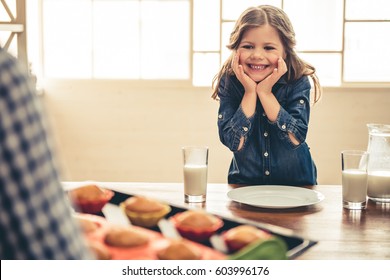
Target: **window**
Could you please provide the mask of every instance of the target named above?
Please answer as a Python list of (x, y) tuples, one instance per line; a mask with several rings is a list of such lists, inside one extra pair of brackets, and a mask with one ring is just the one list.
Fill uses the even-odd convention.
[(389, 51), (390, 39), (390, 5), (389, 1), (383, 0), (346, 0), (345, 34), (344, 69), (344, 80), (350, 82), (357, 82), (361, 81), (368, 82), (390, 82), (390, 69), (388, 66), (390, 62), (390, 55)]
[(28, 68), (28, 62), (26, 44), (26, 37), (25, 26), (26, 22), (25, 5), (25, 1), (7, 0), (9, 1), (2, 0), (0, 4), (0, 46), (8, 51), (15, 56)]
[[(316, 69), (322, 85), (337, 86), (341, 84), (342, 80), (342, 61), (343, 39), (343, 1), (338, 0), (316, 1), (301, 0), (295, 1), (284, 1), (284, 9), (289, 16), (296, 32), (297, 45), (296, 47), (301, 57), (313, 65)], [(302, 14), (303, 10), (307, 11)]]
[(190, 27), (189, 12), (189, 1), (172, 0), (160, 1), (85, 0), (43, 0), (43, 47), (45, 51), (44, 62), (44, 73), (47, 78), (82, 78), (109, 79), (113, 78), (126, 79), (189, 79), (189, 31)]
[(248, 7), (263, 4), (270, 4), (283, 8), (290, 17), (296, 32), (297, 50), (304, 59), (315, 66), (323, 86), (342, 86), (366, 83), (370, 85), (390, 85), (390, 54), (387, 50), (390, 42), (390, 2), (386, 0), (273, 0), (268, 1), (254, 0), (60, 0), (40, 0), (38, 1), (27, 1), (28, 17), (30, 59), (36, 67), (38, 76), (49, 78), (82, 79), (113, 79), (181, 81), (189, 85), (210, 87), (212, 79), (230, 52), (225, 48), (236, 18)]

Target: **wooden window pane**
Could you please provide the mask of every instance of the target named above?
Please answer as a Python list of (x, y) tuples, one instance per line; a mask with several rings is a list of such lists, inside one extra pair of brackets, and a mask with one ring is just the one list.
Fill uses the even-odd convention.
[(105, 78), (120, 79), (124, 78), (135, 79), (140, 78), (140, 51), (139, 47), (140, 43), (139, 26), (139, 1), (115, 1), (110, 0), (106, 1), (95, 1), (93, 8), (93, 56), (94, 78)]
[[(10, 22), (11, 20), (11, 19), (6, 10), (4, 9), (2, 4), (0, 2), (0, 22)], [(11, 13), (15, 18), (16, 15), (16, 0), (7, 0), (5, 2)]]
[(344, 69), (344, 77), (346, 81), (355, 82), (361, 81), (366, 82), (390, 82), (390, 54), (388, 50), (390, 43), (390, 22), (353, 22), (346, 24), (345, 36), (346, 38), (345, 44)]
[(45, 76), (53, 78), (92, 78), (91, 66), (92, 64), (91, 31), (91, 1), (69, 0), (59, 0), (55, 1), (47, 0), (44, 3), (43, 16), (44, 20), (43, 25)]
[(193, 84), (195, 86), (204, 86), (211, 87), (213, 78), (217, 73), (219, 69), (219, 53), (195, 53), (193, 60), (193, 75), (194, 73)]
[(346, 0), (346, 19), (351, 20), (390, 20), (390, 0)]
[(219, 16), (220, 14), (220, 9), (219, 0), (210, 0), (206, 1), (202, 0), (194, 0), (194, 8), (193, 15), (194, 21), (193, 26), (193, 39), (194, 43), (193, 47), (194, 51), (219, 51), (220, 45), (220, 30), (219, 26), (220, 22)]
[(341, 82), (341, 53), (299, 53), (299, 56), (306, 61), (311, 64), (316, 68), (316, 72), (318, 77), (320, 81), (321, 86), (340, 86)]
[(296, 34), (297, 44), (296, 48), (300, 51), (314, 50), (335, 51), (340, 51), (342, 47), (343, 15), (343, 10), (342, 1), (336, 0), (319, 0), (315, 1), (309, 0), (284, 0), (284, 9), (288, 15), (293, 25)]
[(141, 1), (141, 17), (142, 21), (141, 26), (141, 78), (146, 79), (189, 79), (189, 69), (190, 47), (189, 42), (190, 18), (189, 1)]

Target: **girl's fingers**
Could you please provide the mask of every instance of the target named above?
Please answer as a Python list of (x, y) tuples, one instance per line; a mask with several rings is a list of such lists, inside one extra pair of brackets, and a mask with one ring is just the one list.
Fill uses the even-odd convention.
[(240, 55), (238, 50), (237, 50), (234, 55), (231, 65), (233, 71), (237, 78), (240, 82), (245, 88), (251, 88), (256, 86), (256, 83), (245, 73), (244, 68), (240, 63), (239, 61)]
[(237, 73), (241, 76), (243, 76), (245, 74), (243, 68), (243, 66), (242, 65), (238, 65), (237, 69), (238, 67), (238, 70), (239, 73)]
[(279, 57), (278, 62), (278, 68), (281, 73), (281, 75), (282, 75), (287, 72), (287, 66), (285, 62), (282, 57)]
[(273, 72), (257, 85), (257, 92), (271, 92), (272, 88), (277, 81), (287, 72), (287, 67), (285, 61), (280, 57), (279, 56), (278, 63), (278, 64), (276, 68), (274, 68)]
[(287, 67), (285, 61), (281, 58), (283, 57), (279, 57), (278, 62), (278, 64), (277, 69), (276, 67), (273, 72), (270, 76), (269, 75), (270, 79), (275, 79), (275, 82), (282, 76), (287, 72)]
[(238, 50), (235, 54), (234, 58), (232, 62), (232, 67), (234, 72), (239, 79), (243, 77), (244, 77), (245, 72), (244, 74), (243, 66), (239, 64), (239, 55)]

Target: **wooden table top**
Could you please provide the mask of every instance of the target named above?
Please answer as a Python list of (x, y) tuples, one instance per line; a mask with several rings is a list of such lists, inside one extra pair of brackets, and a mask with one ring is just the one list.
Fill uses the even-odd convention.
[[(226, 193), (234, 187), (226, 184), (208, 184), (207, 201), (202, 205), (198, 206), (209, 212), (228, 218), (238, 218), (256, 222), (269, 224), (289, 229), (296, 235), (319, 242), (296, 258), (303, 260), (352, 260), (356, 259), (371, 260), (390, 260), (390, 204), (377, 204), (369, 200), (366, 210), (349, 210), (343, 209), (341, 196), (342, 192), (340, 185), (318, 185), (311, 188), (325, 195), (324, 200), (314, 205), (287, 209), (267, 209), (250, 206), (235, 202), (228, 198)], [(183, 183), (136, 183), (114, 182), (102, 182), (101, 186), (125, 193), (143, 195), (159, 199), (184, 208), (190, 208), (194, 206), (184, 203)], [(72, 182), (64, 182), (65, 188), (75, 186), (80, 183)]]

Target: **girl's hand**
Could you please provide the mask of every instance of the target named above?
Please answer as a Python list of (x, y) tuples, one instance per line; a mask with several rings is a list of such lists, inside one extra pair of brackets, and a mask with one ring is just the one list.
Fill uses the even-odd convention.
[(278, 65), (269, 76), (264, 79), (264, 80), (257, 84), (256, 89), (257, 94), (266, 93), (270, 93), (272, 92), (272, 88), (275, 84), (287, 71), (287, 66), (285, 62), (282, 57), (279, 57), (278, 61)]
[(232, 63), (232, 68), (237, 78), (245, 88), (245, 92), (255, 92), (256, 90), (256, 82), (254, 81), (244, 72), (243, 67), (243, 66), (239, 64), (239, 53), (238, 49), (235, 53)]

